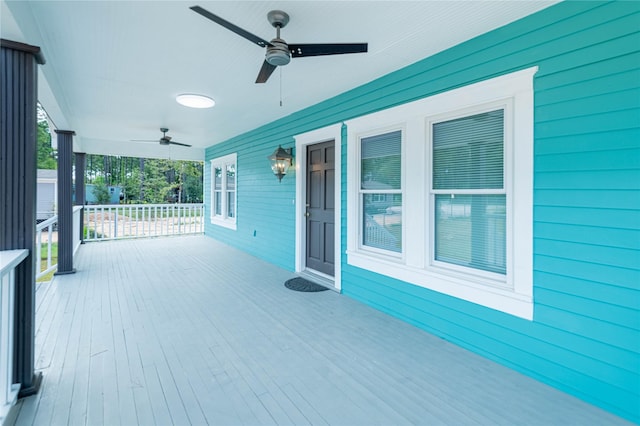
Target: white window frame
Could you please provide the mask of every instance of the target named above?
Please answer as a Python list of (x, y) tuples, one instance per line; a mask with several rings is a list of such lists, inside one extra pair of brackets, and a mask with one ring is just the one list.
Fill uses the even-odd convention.
[[(237, 153), (233, 153), (228, 155), (210, 160), (210, 197), (211, 201), (210, 214), (210, 222), (212, 224), (236, 230), (237, 210), (238, 174), (237, 157)], [(234, 165), (236, 171), (234, 204), (233, 209), (235, 213), (235, 217), (228, 217), (228, 197), (227, 182), (227, 176), (226, 169), (228, 165)], [(221, 201), (221, 215), (215, 215), (215, 169), (217, 168), (222, 168)]]
[[(347, 121), (347, 153), (349, 160), (347, 172), (347, 264), (359, 267), (529, 320), (533, 318), (533, 79), (538, 68), (534, 67), (458, 88), (416, 101)], [(505, 109), (505, 189), (507, 197), (506, 275), (496, 274), (434, 261), (433, 238), (434, 205), (432, 195), (431, 124), (498, 108)], [(360, 245), (360, 171), (359, 140), (364, 136), (383, 132), (391, 127), (404, 128), (401, 163), (403, 170), (403, 251), (402, 256), (365, 250)]]
[[(404, 208), (405, 198), (405, 194), (404, 190), (405, 184), (404, 148), (406, 131), (403, 125), (393, 125), (371, 131), (358, 134), (357, 139), (357, 169), (358, 183), (357, 181), (358, 195), (358, 209), (359, 213), (358, 222), (358, 250), (365, 252), (369, 252), (392, 258), (402, 259), (405, 248), (405, 227), (404, 222), (405, 216), (403, 208), (401, 213), (402, 233), (402, 244), (399, 252), (368, 246), (363, 243), (364, 239), (364, 229), (362, 221), (364, 210), (364, 199), (363, 195), (368, 193), (393, 194), (400, 194), (403, 201), (402, 207)], [(390, 133), (398, 131), (401, 133), (401, 157), (400, 186), (400, 190), (363, 190), (361, 186), (361, 149), (362, 139)]]
[[(512, 195), (508, 189), (513, 177), (513, 163), (507, 159), (511, 157), (511, 152), (513, 145), (513, 103), (511, 98), (476, 106), (427, 118), (426, 128), (428, 145), (427, 158), (427, 164), (432, 165), (433, 141), (433, 125), (438, 123), (501, 109), (504, 111), (504, 141), (503, 154), (504, 158), (503, 183), (503, 189), (487, 190), (478, 189), (462, 191), (440, 190), (433, 190), (433, 170), (429, 167), (427, 175), (427, 187), (429, 211), (429, 229), (428, 264), (444, 273), (449, 273), (459, 275), (474, 275), (485, 284), (500, 287), (513, 288), (513, 274), (505, 275), (441, 261), (435, 260), (435, 195), (440, 193), (455, 192), (459, 194), (488, 194), (507, 195), (507, 201)], [(513, 209), (507, 206), (506, 221), (506, 228), (508, 231), (513, 219)], [(508, 234), (506, 238), (507, 269), (509, 269), (508, 260), (514, 257), (509, 255), (510, 251), (510, 239)]]

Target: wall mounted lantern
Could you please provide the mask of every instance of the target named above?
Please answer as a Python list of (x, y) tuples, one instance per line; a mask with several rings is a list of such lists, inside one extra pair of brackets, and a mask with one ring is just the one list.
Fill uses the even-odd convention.
[(267, 157), (270, 161), (272, 170), (276, 177), (281, 181), (282, 177), (285, 176), (289, 168), (292, 164), (293, 157), (291, 153), (293, 148), (282, 149), (281, 144), (274, 152), (274, 153)]

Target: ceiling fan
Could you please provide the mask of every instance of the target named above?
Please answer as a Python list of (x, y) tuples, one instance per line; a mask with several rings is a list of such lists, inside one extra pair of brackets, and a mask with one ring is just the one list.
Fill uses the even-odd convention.
[(286, 12), (279, 10), (273, 10), (268, 13), (267, 18), (271, 25), (276, 28), (276, 37), (269, 42), (231, 23), (199, 6), (192, 6), (190, 9), (261, 47), (267, 47), (266, 56), (255, 83), (265, 83), (277, 66), (283, 66), (289, 63), (292, 57), (303, 57), (367, 52), (368, 43), (336, 43), (314, 44), (287, 44), (280, 36), (280, 30), (286, 26), (289, 21), (289, 16)]
[(163, 134), (163, 136), (158, 140), (133, 140), (131, 141), (138, 142), (159, 142), (161, 146), (162, 145), (178, 145), (187, 147), (191, 147), (191, 145), (186, 144), (177, 142), (170, 140), (172, 139), (171, 137), (166, 135), (166, 133), (170, 129), (166, 128), (160, 128), (160, 130)]

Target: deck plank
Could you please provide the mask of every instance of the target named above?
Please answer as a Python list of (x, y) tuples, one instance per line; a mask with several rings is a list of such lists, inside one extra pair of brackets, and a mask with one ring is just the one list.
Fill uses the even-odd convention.
[(625, 424), (624, 420), (334, 292), (296, 293), (282, 286), (293, 274), (202, 235), (83, 244), (75, 260), (76, 274), (55, 277), (51, 283), (39, 285), (37, 296), (36, 339), (36, 366), (45, 376), (40, 393), (19, 401), (16, 425), (214, 424), (237, 425), (275, 424), (316, 425), (343, 424), (463, 424), (467, 425), (562, 424)]

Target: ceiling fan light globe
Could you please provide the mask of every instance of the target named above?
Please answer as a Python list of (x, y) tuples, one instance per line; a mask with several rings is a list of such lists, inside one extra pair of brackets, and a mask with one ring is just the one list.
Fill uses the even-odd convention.
[(274, 66), (281, 66), (285, 65), (289, 63), (291, 59), (291, 54), (289, 50), (288, 45), (283, 40), (279, 39), (273, 39), (271, 42), (272, 46), (267, 47), (266, 60), (268, 63)]

